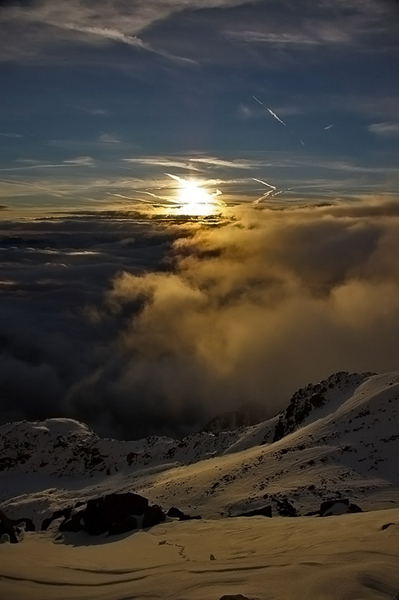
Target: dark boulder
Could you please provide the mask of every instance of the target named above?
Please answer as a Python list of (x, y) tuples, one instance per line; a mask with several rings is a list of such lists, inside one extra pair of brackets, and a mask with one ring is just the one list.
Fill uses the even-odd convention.
[(356, 513), (363, 512), (363, 510), (357, 505), (353, 503), (350, 503), (349, 506), (349, 513)]
[(68, 507), (68, 508), (55, 511), (52, 515), (51, 517), (44, 519), (42, 523), (41, 528), (42, 531), (46, 531), (52, 522), (55, 520), (62, 518), (65, 520), (70, 518), (72, 510), (72, 507)]
[(321, 503), (319, 515), (322, 517), (337, 515), (349, 513), (355, 513), (362, 512), (362, 510), (357, 504), (350, 503), (348, 499), (339, 499), (335, 500), (327, 501)]
[(111, 530), (118, 523), (127, 523), (129, 517), (133, 515), (138, 516), (146, 514), (149, 509), (147, 499), (137, 494), (131, 493), (124, 493), (122, 494), (111, 494), (97, 499), (89, 500), (82, 516), (85, 530), (92, 535), (99, 535)]
[(281, 498), (283, 499), (275, 499), (276, 505), (276, 509), (279, 515), (282, 516), (291, 517), (295, 517), (299, 516), (297, 509), (285, 498)]
[(59, 526), (59, 531), (66, 531), (75, 533), (84, 530), (84, 519), (83, 521), (84, 510), (79, 511), (71, 514), (69, 518), (65, 519)]
[(142, 528), (147, 528), (152, 527), (161, 523), (165, 521), (166, 516), (158, 505), (151, 506), (145, 511), (142, 523)]
[(148, 500), (144, 497), (134, 493), (126, 492), (128, 493), (115, 493), (104, 496), (97, 499), (92, 499), (88, 501), (86, 510), (89, 512), (104, 512), (116, 514), (118, 513), (142, 515), (148, 507)]
[(171, 507), (167, 513), (167, 517), (177, 518), (181, 521), (190, 520), (197, 520), (203, 518), (199, 515), (195, 516), (191, 516), (184, 513), (179, 509), (175, 507)]
[(113, 535), (121, 534), (136, 529), (140, 526), (146, 528), (159, 524), (165, 520), (165, 515), (159, 506), (149, 506), (146, 498), (134, 493), (116, 493), (89, 500), (86, 504), (79, 502), (72, 507), (57, 511), (49, 518), (44, 521), (42, 527), (46, 529), (53, 520), (64, 517), (58, 528), (60, 532), (74, 532), (84, 531), (92, 535), (100, 535), (106, 533)]
[(35, 531), (35, 526), (32, 520), (28, 518), (22, 518), (15, 520), (11, 520), (12, 523), (14, 527), (17, 526), (21, 527), (24, 523), (26, 527), (22, 527), (25, 531), (30, 532)]
[[(349, 506), (349, 500), (345, 499), (335, 500), (325, 501), (321, 503), (320, 508), (320, 516), (329, 516), (333, 514), (337, 511), (343, 510), (343, 512), (348, 512)], [(345, 509), (346, 506), (346, 511)]]
[(132, 515), (128, 515), (114, 522), (111, 526), (108, 532), (108, 535), (117, 535), (129, 532), (137, 528), (138, 525), (136, 517)]
[(17, 528), (15, 528), (11, 520), (0, 510), (0, 537), (5, 534), (9, 536), (10, 543), (18, 543), (18, 534), (19, 532)]

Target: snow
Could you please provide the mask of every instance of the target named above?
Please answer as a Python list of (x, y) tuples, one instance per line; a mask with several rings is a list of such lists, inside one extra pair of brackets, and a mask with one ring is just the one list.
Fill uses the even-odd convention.
[[(303, 598), (309, 600), (391, 600), (399, 589), (399, 509), (324, 518), (301, 517), (269, 519), (261, 517), (166, 523), (148, 530), (113, 538), (102, 537), (94, 540), (76, 533), (67, 543), (55, 543), (50, 533), (27, 534), (24, 543), (13, 545), (0, 545), (0, 597), (9, 600), (57, 600), (89, 599), (114, 600), (130, 599), (219, 600), (224, 594), (241, 594), (246, 597), (262, 600)], [(389, 522), (393, 524), (382, 530)]]
[[(37, 526), (54, 511), (107, 493), (132, 491), (141, 494), (167, 511), (173, 505), (190, 514), (202, 514), (203, 522), (171, 523), (118, 538), (86, 538), (79, 533), (56, 545), (50, 533), (27, 534), (23, 543), (16, 545), (2, 544), (0, 550), (0, 598), (22, 600), (54, 598), (97, 598), (117, 600), (139, 598), (217, 599), (226, 594), (242, 594), (250, 598), (298, 598), (342, 600), (392, 599), (399, 588), (399, 472), (396, 464), (399, 453), (399, 371), (380, 375), (339, 373), (318, 384), (311, 384), (294, 395), (286, 410), (265, 422), (216, 434), (203, 431), (179, 441), (161, 436), (126, 442), (100, 438), (85, 425), (69, 419), (49, 419), (36, 423), (20, 422), (0, 427), (0, 507), (11, 518), (32, 518)], [(321, 501), (348, 499), (368, 512), (315, 518), (303, 516), (319, 509)], [(225, 518), (268, 505), (273, 507), (273, 518)], [(301, 517), (291, 519), (277, 516), (281, 506), (286, 500)], [(273, 443), (278, 426), (283, 437)]]
[[(84, 425), (71, 420), (50, 419), (39, 423), (22, 422), (0, 428), (1, 461), (7, 466), (0, 475), (0, 505), (12, 517), (32, 517), (38, 525), (55, 510), (113, 491), (134, 491), (142, 494), (166, 509), (176, 504), (186, 512), (195, 512), (212, 518), (229, 512), (233, 514), (271, 504), (276, 508), (278, 500), (287, 498), (301, 515), (318, 509), (321, 501), (346, 497), (361, 506), (374, 508), (374, 497), (380, 509), (399, 501), (399, 473), (397, 467), (397, 457), (399, 453), (399, 371), (391, 373), (377, 376), (339, 373), (318, 384), (310, 385), (296, 394), (290, 404), (290, 432), (279, 441), (271, 443), (280, 415), (258, 425), (217, 434), (200, 432), (181, 441), (156, 437), (130, 442), (101, 439)], [(324, 406), (315, 407), (295, 428), (293, 424), (303, 416), (302, 405), (319, 389), (326, 389)], [(291, 411), (293, 403), (298, 413)]]

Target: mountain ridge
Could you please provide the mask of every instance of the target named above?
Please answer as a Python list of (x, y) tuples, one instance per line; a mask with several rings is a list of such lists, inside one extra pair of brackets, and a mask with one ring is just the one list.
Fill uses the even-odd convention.
[[(320, 501), (348, 496), (356, 500), (366, 499), (381, 492), (396, 498), (399, 482), (396, 464), (399, 451), (399, 371), (381, 375), (337, 373), (317, 384), (310, 384), (295, 394), (286, 409), (274, 417), (258, 424), (216, 434), (203, 431), (178, 441), (170, 438), (150, 438), (129, 442), (101, 439), (85, 425), (66, 419), (51, 419), (33, 424), (22, 422), (0, 427), (0, 444), (3, 469), (0, 475), (2, 494), (0, 498), (1, 506), (17, 516), (23, 508), (41, 518), (54, 509), (110, 491), (133, 491), (144, 494), (153, 502), (167, 507), (178, 503), (183, 510), (196, 510), (208, 515), (235, 514), (247, 508), (256, 509), (268, 502), (277, 503), (289, 498), (301, 514), (316, 507)], [(281, 429), (283, 425), (285, 434), (276, 440)]]

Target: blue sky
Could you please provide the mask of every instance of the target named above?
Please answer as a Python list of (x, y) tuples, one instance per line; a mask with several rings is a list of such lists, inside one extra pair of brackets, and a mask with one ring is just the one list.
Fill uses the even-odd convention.
[(334, 200), (398, 193), (399, 107), (399, 5), (392, 0), (258, 0), (131, 0), (71, 0), (11, 1), (0, 4), (0, 80), (0, 202), (9, 213), (85, 209), (175, 206), (177, 180), (167, 175), (198, 181), (221, 204)]

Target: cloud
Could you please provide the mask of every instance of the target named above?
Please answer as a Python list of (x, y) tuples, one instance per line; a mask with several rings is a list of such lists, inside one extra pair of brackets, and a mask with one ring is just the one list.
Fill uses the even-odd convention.
[(66, 165), (89, 167), (94, 166), (95, 163), (93, 158), (89, 156), (83, 156), (79, 157), (76, 157), (76, 158), (63, 161)]
[[(87, 393), (103, 397), (111, 376), (118, 399), (112, 410), (128, 415), (137, 411), (136, 403), (124, 404), (130, 390), (138, 390), (145, 406), (176, 419), (187, 417), (186, 427), (196, 417), (198, 421), (216, 410), (223, 411), (246, 400), (264, 403), (272, 413), (284, 405), (293, 391), (311, 380), (315, 381), (337, 370), (386, 370), (396, 368), (398, 357), (395, 340), (398, 331), (399, 303), (399, 271), (394, 257), (399, 249), (399, 207), (396, 203), (381, 205), (377, 203), (261, 212), (244, 212), (240, 221), (215, 230), (200, 230), (194, 236), (175, 241), (176, 272), (138, 276), (122, 274), (116, 278), (107, 298), (108, 307), (115, 314), (129, 306), (136, 307), (120, 336), (112, 364), (112, 376), (106, 367), (97, 374), (97, 379), (74, 391), (75, 401), (81, 403)], [(138, 415), (146, 411), (140, 406)]]
[[(268, 196), (278, 196), (279, 201), (295, 200), (312, 201), (331, 200), (335, 198), (356, 198), (382, 190), (395, 192), (397, 167), (380, 164), (374, 166), (346, 158), (330, 159), (310, 154), (300, 156), (282, 152), (244, 152), (235, 157), (231, 153), (209, 154), (202, 153), (182, 154), (174, 153), (126, 158), (127, 143), (98, 141), (78, 144), (63, 142), (51, 143), (63, 149), (64, 160), (58, 163), (42, 162), (34, 159), (20, 158), (4, 168), (1, 174), (0, 199), (7, 203), (9, 198), (20, 199), (15, 206), (16, 211), (22, 200), (38, 213), (44, 209), (51, 210), (93, 209), (94, 205), (109, 209), (124, 207), (131, 210), (155, 210), (154, 205), (167, 207), (176, 203), (176, 190), (166, 172), (187, 178), (187, 173), (212, 195), (219, 189), (223, 194), (223, 200), (228, 204), (252, 203), (260, 197), (260, 187), (256, 180), (266, 181), (276, 188), (276, 192)], [(103, 159), (99, 151), (105, 148), (114, 155)]]
[(231, 169), (238, 169), (251, 170), (266, 163), (263, 161), (248, 159), (229, 159), (221, 157), (211, 156), (198, 156), (194, 155), (187, 157), (187, 155), (164, 155), (162, 156), (156, 156), (128, 158), (123, 159), (126, 163), (139, 164), (150, 166), (173, 167), (185, 169), (200, 170), (207, 167), (219, 167)]
[[(143, 40), (140, 36), (148, 31), (154, 25), (186, 9), (194, 10), (236, 6), (248, 3), (250, 0), (174, 0), (170, 1), (160, 0), (142, 0), (132, 3), (122, 3), (117, 0), (106, 2), (83, 2), (79, 0), (71, 0), (67, 3), (60, 0), (34, 0), (28, 4), (12, 2), (0, 9), (0, 24), (6, 42), (2, 54), (3, 59), (27, 60), (30, 52), (39, 55), (48, 53), (48, 46), (56, 47), (65, 42), (93, 45), (116, 42), (178, 62), (192, 64), (196, 62), (192, 59), (174, 54)], [(16, 43), (15, 34), (18, 34), (18, 43)]]
[(263, 46), (276, 50), (276, 58), (279, 51), (286, 53), (290, 51), (290, 46), (295, 53), (303, 51), (308, 53), (312, 48), (316, 57), (321, 55), (322, 48), (347, 47), (355, 51), (369, 52), (373, 50), (367, 42), (374, 38), (378, 43), (380, 48), (385, 44), (387, 49), (391, 44), (395, 44), (395, 35), (398, 31), (397, 27), (392, 25), (392, 19), (397, 18), (397, 12), (392, 3), (384, 1), (357, 2), (356, 0), (347, 3), (340, 0), (318, 1), (301, 0), (294, 2), (288, 2), (284, 5), (288, 10), (283, 11), (271, 3), (267, 8), (267, 19), (259, 19), (257, 15), (244, 17), (239, 24), (232, 22), (231, 26), (224, 29), (224, 36), (240, 44)]
[(100, 432), (125, 438), (157, 433), (181, 435), (196, 428), (213, 415), (249, 400), (266, 405), (271, 415), (284, 406), (293, 392), (310, 381), (317, 381), (335, 371), (395, 370), (399, 359), (397, 344), (399, 316), (399, 202), (377, 197), (367, 201), (323, 205), (227, 209), (224, 219), (203, 222), (162, 219), (115, 212), (27, 222), (3, 221), (0, 256), (3, 268), (0, 372), (1, 419), (67, 415), (86, 421)]
[(193, 165), (191, 160), (187, 160), (187, 158), (176, 156), (177, 157), (169, 156), (153, 156), (149, 157), (145, 157), (127, 158), (122, 159), (125, 163), (138, 164), (148, 166), (162, 167), (171, 168), (169, 167), (175, 168), (193, 170), (199, 170)]
[(103, 143), (110, 144), (120, 144), (121, 142), (119, 138), (116, 135), (107, 133), (104, 133), (99, 136), (98, 140)]
[(380, 136), (386, 137), (397, 136), (399, 135), (399, 122), (382, 122), (380, 123), (371, 124), (368, 128), (370, 132)]
[(303, 34), (283, 32), (279, 33), (262, 31), (237, 31), (235, 32), (225, 32), (226, 37), (239, 41), (247, 43), (278, 45), (293, 45), (300, 46), (304, 45), (306, 46), (311, 45), (311, 46), (320, 44), (320, 40), (307, 36)]
[(66, 24), (55, 22), (49, 22), (49, 24), (74, 31), (88, 34), (89, 36), (93, 36), (107, 40), (116, 41), (142, 49), (151, 51), (152, 49), (150, 45), (144, 43), (141, 39), (136, 36), (129, 36), (117, 30), (104, 27), (97, 27), (93, 26), (89, 27), (83, 27), (76, 24)]
[(88, 167), (94, 165), (94, 161), (91, 157), (87, 156), (83, 156), (72, 159), (65, 160), (60, 163), (53, 163), (41, 162), (34, 159), (18, 159), (15, 161), (22, 164), (22, 166), (0, 168), (0, 172), (14, 171), (18, 171), (44, 169), (44, 170), (51, 169), (58, 169), (68, 167)]
[(23, 137), (21, 134), (13, 133), (6, 133), (0, 132), (0, 137), (4, 137), (14, 139), (22, 138)]
[(231, 160), (209, 156), (206, 157), (195, 157), (191, 159), (192, 162), (197, 163), (208, 165), (215, 167), (225, 167), (235, 169), (252, 169), (260, 164), (248, 159), (229, 159)]
[[(396, 42), (397, 29), (394, 25), (396, 12), (390, 3), (376, 1), (343, 3), (339, 0), (311, 2), (307, 0), (289, 0), (282, 9), (278, 3), (246, 0), (138, 0), (134, 2), (79, 0), (34, 0), (28, 3), (21, 3), (16, 0), (0, 8), (0, 26), (3, 43), (0, 58), (6, 60), (28, 61), (37, 60), (54, 61), (70, 47), (108, 48), (112, 44), (119, 44), (142, 53), (157, 55), (179, 64), (193, 64), (210, 59), (225, 62), (244, 60), (241, 44), (267, 45), (268, 51), (275, 49), (269, 64), (281, 61), (285, 53), (321, 47), (347, 46), (367, 52), (374, 51), (369, 40), (377, 40), (388, 48)], [(178, 28), (186, 15), (194, 17), (184, 22), (190, 33), (189, 45), (185, 36), (170, 36), (170, 26), (176, 23)], [(95, 60), (82, 52), (74, 55), (69, 52), (69, 60)], [(239, 27), (235, 17), (239, 8)], [(207, 35), (208, 43), (203, 45), (204, 35)], [(247, 59), (253, 61), (253, 54), (249, 53)], [(125, 60), (124, 69), (132, 62)]]

